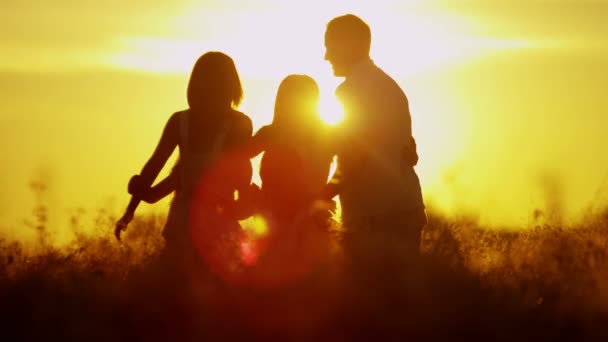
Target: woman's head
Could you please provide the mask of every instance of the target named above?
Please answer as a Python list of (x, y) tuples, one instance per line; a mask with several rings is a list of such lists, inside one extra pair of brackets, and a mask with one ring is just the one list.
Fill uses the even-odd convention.
[(193, 109), (214, 108), (233, 108), (238, 106), (242, 100), (243, 96), (243, 91), (239, 76), (234, 63), (232, 59), (224, 53), (218, 52), (207, 52), (198, 59), (193, 68), (187, 90), (187, 98), (189, 107)]
[(318, 85), (313, 78), (305, 75), (289, 75), (280, 84), (276, 97), (273, 124), (274, 125), (283, 129), (304, 128), (314, 128), (320, 121), (318, 110), (320, 94)]

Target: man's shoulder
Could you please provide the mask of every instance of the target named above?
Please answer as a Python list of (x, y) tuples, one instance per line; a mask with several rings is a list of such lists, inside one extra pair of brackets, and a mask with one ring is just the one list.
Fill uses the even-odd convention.
[(392, 77), (386, 73), (383, 69), (379, 67), (375, 64), (370, 62), (363, 67), (360, 67), (349, 76), (345, 80), (338, 88), (348, 90), (375, 88), (382, 83), (386, 84), (387, 82), (394, 81)]
[(341, 98), (348, 93), (350, 85), (349, 86), (349, 82), (347, 79), (338, 85), (338, 86), (335, 91), (335, 95), (339, 98)]
[(405, 93), (397, 81), (381, 68), (373, 65), (357, 73), (340, 84), (336, 90), (336, 96), (340, 98), (358, 97), (371, 97), (371, 99), (378, 100), (390, 98), (401, 98), (407, 100)]
[(376, 94), (378, 99), (391, 99), (391, 101), (403, 102), (407, 103), (407, 96), (399, 83), (383, 69), (375, 65), (368, 71), (367, 77), (359, 82), (365, 87)]

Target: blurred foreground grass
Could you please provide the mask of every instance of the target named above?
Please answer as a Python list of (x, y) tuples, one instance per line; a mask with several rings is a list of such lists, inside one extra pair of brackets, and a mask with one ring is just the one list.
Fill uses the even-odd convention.
[[(449, 220), (430, 213), (429, 223), (423, 232), (422, 250), (424, 255), (425, 283), (431, 295), (418, 310), (430, 314), (408, 317), (408, 323), (421, 328), (413, 336), (428, 339), (441, 339), (455, 336), (456, 331), (467, 336), (488, 337), (499, 340), (527, 339), (558, 340), (602, 339), (607, 337), (608, 309), (608, 214), (597, 215), (576, 227), (537, 226), (519, 231), (487, 230), (477, 225), (473, 219)], [(164, 340), (168, 336), (183, 340), (225, 335), (212, 335), (209, 321), (230, 326), (219, 330), (231, 337), (255, 337), (250, 330), (239, 330), (240, 319), (233, 315), (219, 320), (208, 313), (200, 315), (183, 313), (168, 320), (162, 334), (154, 332), (155, 322), (166, 315), (161, 306), (152, 307), (142, 306), (142, 302), (162, 302), (162, 293), (149, 293), (143, 298), (134, 299), (133, 292), (146, 292), (158, 278), (135, 277), (144, 273), (164, 245), (160, 235), (165, 217), (158, 215), (139, 217), (131, 224), (122, 244), (115, 241), (113, 234), (114, 216), (102, 210), (97, 216), (93, 233), (82, 233), (77, 219), (71, 225), (75, 238), (72, 243), (60, 247), (53, 244), (43, 220), (33, 226), (38, 236), (37, 242), (28, 245), (13, 241), (0, 240), (0, 298), (2, 302), (2, 328), (5, 335), (20, 339), (60, 338), (66, 340), (151, 340)], [(350, 328), (331, 315), (324, 319), (323, 328), (291, 331), (290, 339), (302, 340), (350, 336), (340, 332)], [(237, 308), (245, 297), (232, 293)], [(191, 302), (204, 307), (205, 301), (193, 297)], [(276, 329), (264, 337), (277, 337), (281, 329)], [(280, 310), (298, 310), (286, 304)], [(138, 321), (138, 314), (152, 319)], [(300, 292), (307, 292), (305, 285)]]

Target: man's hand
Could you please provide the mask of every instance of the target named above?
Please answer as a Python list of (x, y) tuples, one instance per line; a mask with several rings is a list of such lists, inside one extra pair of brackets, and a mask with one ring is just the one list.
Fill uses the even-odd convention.
[(310, 214), (317, 227), (325, 229), (329, 228), (330, 224), (330, 219), (334, 214), (336, 210), (336, 202), (332, 200), (317, 200), (312, 205)]
[(116, 224), (114, 233), (117, 240), (121, 242), (121, 237), (120, 235), (122, 231), (126, 231), (128, 224), (132, 221), (133, 217), (133, 213), (127, 212), (118, 220)]
[(418, 162), (419, 157), (417, 153), (417, 146), (414, 138), (412, 137), (411, 136), (410, 142), (404, 146), (403, 151), (403, 155), (404, 159), (409, 166), (416, 166)]
[(321, 193), (321, 199), (326, 201), (330, 201), (339, 194), (339, 181), (335, 179), (332, 179), (324, 188)]

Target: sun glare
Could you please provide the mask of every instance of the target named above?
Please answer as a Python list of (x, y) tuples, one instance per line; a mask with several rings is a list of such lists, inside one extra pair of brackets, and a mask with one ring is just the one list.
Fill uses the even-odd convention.
[[(411, 100), (410, 105), (414, 133), (422, 159), (416, 169), (428, 193), (436, 188), (441, 192), (443, 170), (461, 156), (465, 143), (467, 122), (461, 117), (446, 114), (454, 111), (455, 102), (448, 104), (435, 100), (439, 96), (448, 97), (437, 93), (436, 87), (430, 87), (419, 80), (452, 65), (466, 63), (498, 51), (525, 48), (532, 42), (513, 38), (499, 38), (488, 36), (469, 18), (446, 12), (426, 10), (415, 6), (407, 10), (398, 8), (402, 1), (380, 0), (380, 4), (358, 1), (347, 4), (342, 2), (312, 1), (298, 5), (271, 0), (261, 0), (269, 6), (262, 8), (235, 9), (228, 5), (211, 9), (196, 3), (183, 9), (183, 14), (167, 20), (165, 35), (119, 36), (114, 42), (114, 48), (106, 57), (105, 62), (115, 67), (152, 73), (180, 75), (187, 77), (196, 58), (205, 51), (216, 50), (226, 52), (235, 60), (245, 91), (245, 99), (239, 109), (251, 117), (255, 131), (271, 122), (277, 88), (283, 78), (290, 74), (305, 74), (315, 78), (321, 92), (319, 114), (323, 124), (329, 126), (344, 125), (344, 109), (335, 96), (335, 90), (344, 79), (333, 75), (330, 64), (322, 58), (325, 54), (323, 40), (326, 22), (333, 17), (345, 13), (359, 13), (373, 28), (372, 57), (375, 63), (389, 73), (403, 88)], [(263, 232), (264, 226), (250, 222), (253, 230)], [(232, 18), (241, 25), (226, 25), (225, 17)], [(261, 184), (258, 173), (254, 172), (253, 183)], [(259, 170), (259, 157), (252, 162), (255, 170)]]
[(343, 108), (340, 104), (334, 97), (330, 96), (326, 96), (321, 99), (320, 106), (320, 115), (323, 122), (328, 125), (336, 125), (342, 122), (344, 116), (344, 112)]
[(240, 224), (243, 230), (249, 235), (254, 238), (258, 238), (263, 237), (269, 232), (268, 224), (265, 218), (259, 215), (255, 215), (245, 220), (239, 221)]

